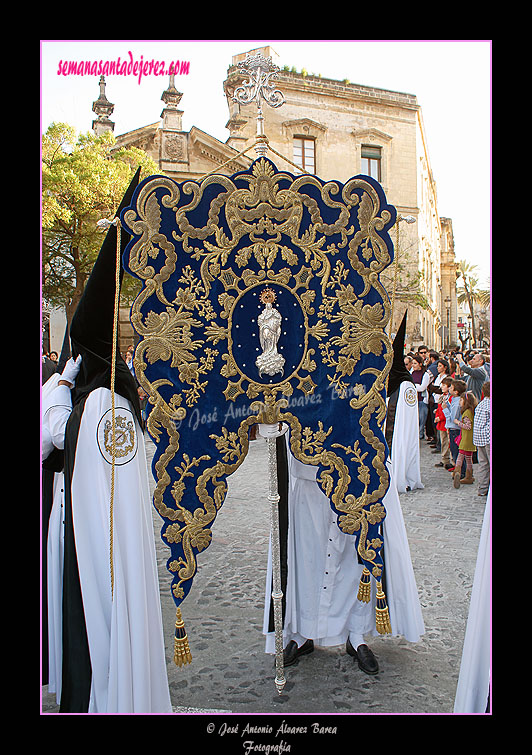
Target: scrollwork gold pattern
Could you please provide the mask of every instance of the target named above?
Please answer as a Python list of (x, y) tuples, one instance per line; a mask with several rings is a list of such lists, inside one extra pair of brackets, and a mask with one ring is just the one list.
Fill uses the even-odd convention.
[[(154, 504), (164, 521), (162, 536), (172, 551), (167, 565), (173, 576), (172, 591), (177, 605), (186, 597), (197, 568), (196, 557), (211, 544), (213, 523), (226, 495), (226, 477), (241, 465), (249, 446), (249, 428), (256, 423), (287, 422), (290, 426), (290, 449), (298, 460), (318, 467), (317, 480), (337, 514), (338, 527), (355, 537), (363, 564), (378, 581), (382, 574), (380, 526), (385, 516), (382, 500), (389, 484), (383, 428), (386, 407), (383, 387), (392, 361), (392, 346), (385, 331), (390, 315), (390, 303), (378, 276), (392, 260), (392, 246), (388, 231), (395, 220), (395, 209), (387, 204), (381, 187), (369, 177), (356, 176), (344, 184), (281, 172), (268, 160), (261, 157), (247, 170), (230, 177), (215, 175), (179, 184), (164, 176), (153, 176), (140, 184), (131, 207), (125, 210), (121, 219), (132, 235), (123, 265), (143, 281), (143, 287), (131, 309), (131, 321), (140, 338), (133, 363), (139, 383), (149, 396), (148, 431), (158, 445), (153, 465), (156, 481)], [(284, 368), (268, 375), (258, 372), (260, 296), (266, 288), (275, 295), (282, 323), (275, 337)]]

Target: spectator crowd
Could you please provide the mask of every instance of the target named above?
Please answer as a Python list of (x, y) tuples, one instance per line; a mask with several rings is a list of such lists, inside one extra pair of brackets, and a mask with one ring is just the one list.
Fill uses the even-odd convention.
[[(478, 496), (487, 496), (490, 480), (490, 362), (488, 353), (480, 351), (435, 351), (422, 344), (416, 352), (409, 352), (404, 358), (406, 367), (410, 373), (418, 394), (419, 422), (419, 438), (430, 444), (432, 453), (439, 456), (439, 461), (434, 465), (451, 473), (454, 487), (475, 482), (474, 469), (477, 468)], [(43, 383), (57, 369), (58, 357), (55, 351), (43, 356)], [(134, 347), (130, 346), (124, 355), (126, 363), (134, 376), (133, 359)], [(147, 396), (138, 386), (142, 412), (145, 421)]]
[(429, 443), (433, 454), (440, 456), (435, 465), (451, 473), (453, 486), (458, 489), (461, 484), (471, 484), (477, 480), (479, 496), (486, 496), (490, 485), (490, 362), (488, 353), (472, 350), (466, 352), (454, 351), (434, 351), (423, 345), (416, 353), (410, 352), (404, 358), (418, 394), (419, 420), (419, 439)]

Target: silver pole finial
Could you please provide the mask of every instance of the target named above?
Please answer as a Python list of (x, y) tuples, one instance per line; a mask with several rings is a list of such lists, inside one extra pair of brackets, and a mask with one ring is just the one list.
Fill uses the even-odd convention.
[(264, 118), (262, 110), (262, 100), (272, 107), (277, 108), (284, 104), (285, 100), (283, 93), (270, 81), (278, 76), (279, 67), (272, 63), (272, 58), (259, 53), (253, 56), (247, 55), (245, 60), (237, 64), (241, 73), (249, 77), (242, 85), (236, 88), (232, 100), (242, 105), (245, 105), (255, 101), (258, 109), (257, 118), (257, 135), (259, 142), (256, 147), (256, 151), (259, 156), (264, 156), (267, 151), (267, 139), (264, 133)]

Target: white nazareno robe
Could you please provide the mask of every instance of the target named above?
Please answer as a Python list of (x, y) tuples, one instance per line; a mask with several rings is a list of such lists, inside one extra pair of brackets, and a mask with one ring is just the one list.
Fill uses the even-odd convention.
[(412, 490), (425, 488), (421, 480), (419, 438), (419, 416), (417, 392), (414, 385), (407, 380), (401, 383), (398, 389), (399, 393), (397, 399), (391, 450), (390, 451), (393, 475), (396, 487), (398, 492), (404, 492), (408, 489)]
[[(337, 516), (331, 509), (330, 502), (316, 482), (317, 467), (300, 463), (289, 451), (288, 456), (289, 483), (288, 502), (288, 573), (286, 589), (286, 607), (283, 632), (283, 647), (292, 639), (300, 644), (311, 638), (318, 647), (345, 643), (349, 635), (377, 634), (375, 623), (376, 589), (373, 577), (370, 603), (363, 603), (356, 598), (363, 566), (358, 563), (354, 537), (341, 531), (336, 523)], [(388, 470), (391, 476), (389, 489), (383, 501), (387, 514), (383, 524), (384, 555), (386, 575), (386, 593), (393, 635), (402, 635), (407, 641), (416, 642), (425, 630), (403, 517), (389, 461)], [(274, 633), (269, 630), (269, 615), (272, 565), (270, 548), (267, 573), (263, 631), (266, 636), (266, 652), (274, 653)]]
[[(113, 510), (112, 558), (114, 579), (112, 590), (110, 565), (111, 543), (110, 533), (111, 467), (111, 391), (98, 387), (86, 400), (79, 428), (71, 487), (72, 513), (75, 543), (92, 674), (88, 713), (171, 713), (166, 664), (152, 514), (143, 434), (128, 401), (115, 393), (115, 411), (117, 431)], [(62, 562), (60, 529), (54, 525), (56, 511), (52, 511), (49, 538), (49, 573), (60, 579)], [(61, 621), (57, 616), (57, 607), (53, 605), (50, 611), (54, 631), (49, 640), (50, 647), (57, 647)], [(55, 586), (51, 593), (52, 600), (58, 593)]]
[(490, 536), (491, 514), (491, 491), (488, 491), (479, 545), (461, 663), (453, 713), (473, 714), (486, 712), (490, 686), (491, 652), (491, 540)]

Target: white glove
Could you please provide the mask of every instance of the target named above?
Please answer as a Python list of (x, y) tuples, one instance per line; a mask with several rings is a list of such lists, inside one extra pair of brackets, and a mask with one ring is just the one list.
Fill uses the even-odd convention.
[(80, 369), (81, 359), (81, 353), (76, 360), (70, 358), (67, 362), (63, 371), (61, 375), (61, 379), (69, 383), (72, 388), (75, 384), (75, 380), (78, 374)]

